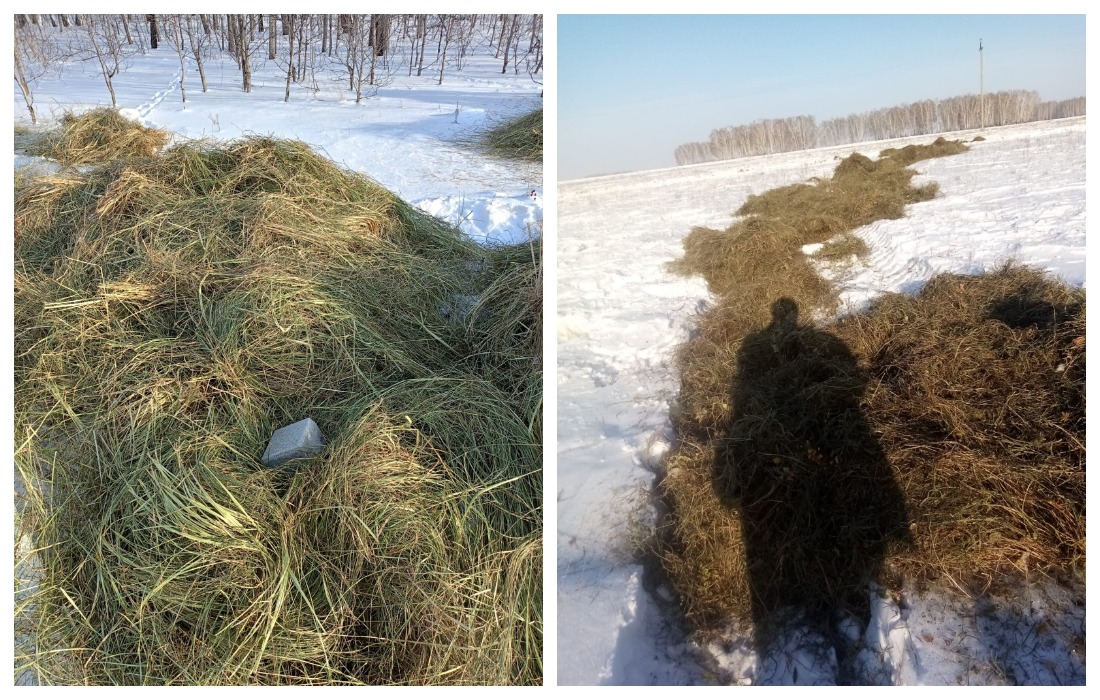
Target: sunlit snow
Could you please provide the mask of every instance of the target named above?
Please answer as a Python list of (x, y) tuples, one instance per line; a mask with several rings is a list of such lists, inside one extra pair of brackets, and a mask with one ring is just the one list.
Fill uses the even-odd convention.
[[(682, 253), (681, 241), (693, 226), (726, 227), (748, 195), (830, 174), (839, 159), (856, 150), (873, 158), (885, 147), (931, 142), (934, 136), (768, 156), (561, 183), (559, 187), (558, 274), (558, 533), (558, 682), (564, 684), (651, 684), (655, 683), (800, 684), (837, 682), (835, 662), (807, 630), (792, 629), (782, 650), (761, 660), (735, 620), (714, 640), (690, 638), (677, 625), (675, 593), (631, 557), (632, 545), (654, 517), (646, 495), (655, 483), (661, 455), (672, 441), (667, 415), (678, 385), (670, 359), (710, 300), (703, 280), (674, 277), (663, 266)], [(937, 272), (978, 273), (1012, 259), (1043, 268), (1078, 286), (1085, 281), (1085, 119), (1073, 119), (985, 130), (986, 139), (960, 155), (916, 163), (915, 186), (931, 180), (941, 185), (938, 198), (910, 206), (904, 219), (878, 222), (856, 232), (872, 249), (866, 265), (849, 270), (842, 279), (844, 312), (857, 310), (883, 291), (914, 293)], [(893, 684), (1084, 683), (1084, 600), (1051, 587), (1035, 586), (1006, 598), (973, 600), (946, 588), (923, 593), (904, 591), (899, 601), (870, 590), (875, 614), (867, 630), (846, 630), (863, 638), (859, 682)], [(970, 140), (976, 132), (946, 135)]]

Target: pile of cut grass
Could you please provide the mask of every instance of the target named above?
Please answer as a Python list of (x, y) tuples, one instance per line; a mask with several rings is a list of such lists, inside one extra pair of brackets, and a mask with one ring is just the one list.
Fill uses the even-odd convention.
[(823, 329), (804, 319), (835, 309), (835, 294), (800, 251), (802, 245), (840, 240), (854, 227), (882, 217), (901, 217), (905, 203), (932, 197), (936, 187), (911, 188), (904, 155), (892, 154), (875, 161), (856, 155), (840, 162), (832, 179), (782, 188), (750, 199), (738, 213), (746, 217), (724, 232), (696, 229), (685, 240), (685, 255), (672, 269), (703, 276), (719, 301), (699, 319), (698, 333), (678, 351), (681, 391), (671, 416), (680, 441), (658, 490), (668, 510), (658, 529), (657, 553), (691, 620), (702, 626), (736, 616), (753, 620), (762, 641), (781, 614), (797, 611), (826, 616), (842, 609), (866, 617), (869, 580), (895, 586), (904, 576), (921, 583), (943, 576), (961, 585), (986, 587), (1029, 572), (1084, 576), (1084, 293), (1019, 266), (976, 277), (940, 275), (916, 298), (889, 294), (868, 310)]
[[(880, 219), (903, 218), (906, 205), (933, 199), (939, 190), (935, 182), (916, 187), (910, 183), (916, 172), (890, 157), (874, 161), (856, 152), (839, 162), (832, 177), (816, 179), (811, 183), (785, 186), (749, 198), (735, 213), (742, 218), (723, 231), (700, 227), (692, 230), (684, 241), (684, 256), (668, 265), (671, 271), (684, 275), (702, 275), (712, 293), (720, 297), (714, 309), (699, 320), (700, 336), (680, 348), (681, 393), (675, 409), (679, 433), (708, 435), (729, 419), (728, 391), (740, 339), (769, 323), (771, 306), (778, 298), (791, 298), (805, 314), (835, 312), (837, 300), (834, 286), (817, 272), (814, 261), (842, 259), (846, 255), (866, 253), (866, 245), (852, 231)], [(801, 249), (808, 244), (825, 244), (814, 256), (806, 256)]]
[(911, 144), (899, 149), (893, 148), (880, 151), (880, 159), (888, 158), (899, 163), (905, 167), (921, 160), (958, 154), (970, 149), (961, 141), (949, 141), (940, 136), (932, 144), (924, 145)]
[(513, 119), (504, 122), (480, 135), (478, 139), (479, 144), (492, 155), (505, 158), (535, 161), (541, 161), (543, 157), (543, 109), (538, 109)]
[[(16, 674), (33, 673), (41, 684), (538, 684), (542, 681), (541, 500), (541, 244), (482, 249), (453, 229), (413, 209), (374, 182), (336, 167), (301, 143), (251, 137), (231, 144), (180, 144), (155, 157), (117, 158), (89, 172), (40, 178), (17, 194), (15, 225), (15, 460), (24, 489), (19, 522), (36, 544), (24, 563), (38, 572), (22, 589), (16, 613), (31, 643), (16, 652)], [(322, 455), (281, 470), (262, 469), (259, 460), (274, 429), (308, 416), (317, 422), (330, 444)], [(472, 311), (455, 301), (477, 299)]]
[(898, 572), (922, 581), (946, 574), (956, 581), (984, 588), (1000, 580), (1036, 571), (1085, 577), (1085, 293), (1035, 269), (1013, 264), (979, 276), (944, 274), (933, 277), (916, 297), (892, 293), (879, 298), (866, 312), (842, 319), (830, 329), (861, 359), (869, 380), (864, 411), (888, 456), (905, 496), (916, 547), (899, 553), (889, 562)]
[(100, 108), (79, 115), (69, 112), (62, 117), (60, 126), (57, 130), (45, 133), (29, 146), (28, 153), (53, 159), (67, 166), (96, 165), (119, 159), (152, 157), (168, 143), (168, 133), (163, 130), (149, 128), (124, 117), (116, 109)]

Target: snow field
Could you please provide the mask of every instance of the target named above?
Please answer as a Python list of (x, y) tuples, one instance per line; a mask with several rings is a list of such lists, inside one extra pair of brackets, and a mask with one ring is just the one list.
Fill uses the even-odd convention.
[[(560, 183), (558, 217), (558, 680), (559, 684), (835, 683), (835, 663), (804, 630), (793, 629), (786, 650), (776, 658), (757, 659), (748, 636), (732, 622), (724, 634), (706, 641), (685, 636), (677, 621), (674, 596), (629, 555), (629, 543), (654, 517), (645, 495), (658, 477), (660, 449), (671, 441), (667, 407), (678, 389), (672, 360), (676, 346), (692, 332), (692, 316), (710, 303), (703, 280), (674, 277), (663, 266), (681, 254), (681, 240), (695, 225), (724, 229), (749, 194), (830, 174), (839, 159), (857, 151), (874, 159), (883, 148), (930, 142), (934, 135)], [(855, 232), (872, 248), (866, 263), (828, 272), (842, 281), (844, 312), (856, 310), (886, 290), (913, 293), (938, 272), (977, 273), (1013, 259), (1048, 270), (1073, 285), (1085, 284), (1085, 119), (1077, 118), (986, 130), (968, 153), (916, 163), (915, 187), (930, 180), (941, 185), (938, 198), (908, 207), (905, 219), (878, 222)], [(971, 601), (952, 591), (907, 592), (897, 601), (869, 591), (877, 611), (868, 629), (848, 631), (862, 637), (861, 678), (864, 682), (908, 684), (1083, 683), (1084, 655), (1073, 650), (1078, 633), (1083, 641), (1083, 602), (1055, 588), (1034, 587), (1010, 599)], [(944, 135), (969, 141), (977, 132)]]

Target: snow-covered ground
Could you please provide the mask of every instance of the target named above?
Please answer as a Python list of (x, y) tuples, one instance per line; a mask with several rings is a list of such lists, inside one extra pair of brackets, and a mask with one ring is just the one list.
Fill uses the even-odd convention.
[[(718, 638), (703, 640), (684, 635), (677, 618), (674, 594), (650, 571), (633, 560), (630, 551), (654, 516), (646, 498), (671, 437), (667, 414), (678, 385), (669, 358), (691, 331), (694, 315), (707, 307), (709, 297), (703, 280), (674, 277), (662, 266), (682, 253), (681, 241), (694, 225), (724, 228), (749, 194), (830, 174), (838, 159), (855, 150), (874, 158), (882, 148), (931, 141), (930, 136), (566, 182), (558, 188), (558, 504), (557, 658), (559, 684), (830, 683), (836, 680), (835, 662), (819, 642), (793, 629), (784, 653), (757, 659), (748, 636), (733, 623)], [(915, 292), (938, 272), (977, 273), (1011, 259), (1045, 268), (1074, 285), (1085, 284), (1085, 119), (1074, 119), (989, 129), (968, 153), (917, 163), (914, 183), (939, 182), (939, 198), (911, 206), (902, 220), (880, 221), (856, 232), (872, 247), (867, 264), (847, 273), (843, 299), (850, 311), (885, 291)], [(869, 629), (851, 631), (863, 635), (860, 682), (905, 684), (1084, 683), (1084, 595), (1036, 586), (1004, 598), (970, 599), (952, 590), (906, 591), (899, 601), (870, 592), (875, 614)], [(946, 136), (970, 140), (976, 131)]]
[[(253, 56), (253, 90), (247, 94), (242, 91), (240, 71), (228, 55), (205, 61), (208, 92), (202, 92), (196, 65), (189, 59), (184, 80), (187, 102), (181, 101), (179, 57), (171, 46), (164, 42), (158, 49), (132, 56), (113, 80), (119, 111), (147, 125), (167, 129), (180, 138), (234, 139), (249, 134), (302, 140), (342, 165), (367, 175), (433, 215), (459, 225), (469, 236), (482, 241), (518, 242), (541, 230), (543, 182), (541, 165), (490, 158), (459, 142), (505, 119), (542, 107), (541, 88), (525, 71), (501, 73), (501, 62), (484, 43), (466, 57), (461, 73), (450, 63), (440, 86), (438, 64), (419, 77), (409, 75), (398, 50), (378, 92), (356, 105), (346, 73), (318, 72), (317, 87), (292, 84), (290, 102), (284, 102), (286, 71), (262, 51)], [(94, 56), (90, 60), (69, 62), (42, 75), (31, 87), (40, 122), (54, 121), (66, 110), (80, 111), (112, 104)], [(13, 85), (16, 124), (31, 124), (18, 86)]]

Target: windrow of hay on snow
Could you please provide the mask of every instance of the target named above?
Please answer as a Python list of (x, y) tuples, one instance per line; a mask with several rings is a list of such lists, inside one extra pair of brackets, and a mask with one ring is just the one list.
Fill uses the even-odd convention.
[[(21, 549), (16, 616), (29, 643), (17, 650), (16, 675), (30, 672), (43, 684), (207, 684), (360, 683), (537, 684), (542, 682), (541, 243), (483, 249), (366, 178), (341, 170), (300, 143), (251, 138), (227, 144), (181, 143), (154, 157), (117, 158), (91, 171), (38, 178), (17, 194), (15, 205), (15, 459), (24, 494), (18, 501), (18, 533), (34, 546)], [(330, 441), (324, 454), (279, 471), (262, 468), (259, 460), (274, 429), (309, 416)]]
[(766, 631), (782, 614), (797, 611), (826, 615), (842, 610), (866, 617), (871, 579), (891, 587), (906, 578), (921, 584), (935, 579), (986, 589), (1032, 572), (1083, 578), (1085, 549), (1084, 293), (1028, 268), (1013, 266), (981, 276), (939, 275), (918, 296), (886, 295), (865, 311), (824, 327), (809, 319), (835, 309), (836, 294), (799, 249), (803, 244), (842, 240), (857, 226), (903, 215), (905, 204), (934, 197), (935, 185), (911, 188), (909, 162), (966, 148), (939, 143), (887, 153), (876, 162), (856, 154), (840, 162), (832, 179), (780, 188), (748, 200), (738, 213), (745, 217), (723, 232), (697, 228), (685, 241), (685, 255), (672, 269), (704, 276), (718, 301), (699, 321), (698, 334), (678, 351), (681, 392), (672, 414), (680, 443), (668, 460), (659, 493), (668, 510), (658, 529), (657, 553), (690, 619), (701, 626), (738, 615)]

